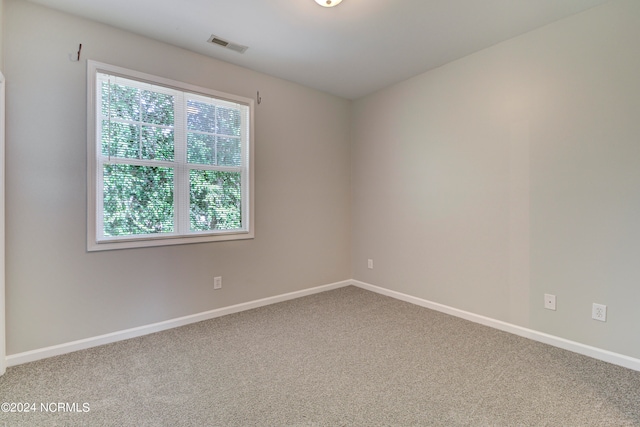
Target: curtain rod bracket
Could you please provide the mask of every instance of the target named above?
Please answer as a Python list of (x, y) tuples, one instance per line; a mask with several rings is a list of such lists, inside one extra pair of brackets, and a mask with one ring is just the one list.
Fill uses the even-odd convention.
[(69, 60), (72, 62), (78, 62), (80, 59), (82, 44), (79, 44), (79, 48), (78, 49), (77, 54), (73, 53), (69, 53)]

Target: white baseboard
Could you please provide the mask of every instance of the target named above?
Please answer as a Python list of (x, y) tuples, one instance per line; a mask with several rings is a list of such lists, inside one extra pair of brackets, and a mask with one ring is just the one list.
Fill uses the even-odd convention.
[(149, 334), (206, 320), (277, 303), (327, 291), (351, 285), (352, 281), (348, 280), (303, 290), (257, 300), (187, 316), (125, 330), (39, 349), (6, 356), (6, 363), (9, 367), (64, 354)]
[(352, 280), (351, 284), (366, 290), (441, 312), (503, 331), (550, 345), (610, 363), (640, 372), (640, 359), (616, 353), (529, 329), (494, 319), (468, 312), (451, 307), (373, 285), (363, 282)]
[(348, 280), (244, 303), (152, 324), (62, 344), (7, 356), (5, 364), (9, 367), (89, 348), (137, 337), (222, 316), (290, 300), (351, 285), (386, 296), (451, 315), (500, 330), (610, 363), (634, 370), (640, 371), (640, 359), (635, 358), (590, 346), (494, 319), (461, 310), (448, 306), (355, 280)]

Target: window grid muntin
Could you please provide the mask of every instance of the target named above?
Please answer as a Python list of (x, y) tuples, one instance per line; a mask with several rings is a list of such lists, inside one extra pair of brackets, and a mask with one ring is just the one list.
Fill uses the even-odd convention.
[[(202, 99), (218, 107), (239, 109), (240, 119), (240, 146), (240, 166), (234, 167), (214, 165), (190, 164), (186, 162), (186, 121), (187, 117), (185, 104), (182, 115), (174, 111), (174, 148), (175, 158), (173, 162), (154, 159), (146, 159), (104, 156), (102, 152), (101, 129), (103, 114), (96, 114), (95, 145), (96, 160), (95, 177), (96, 187), (99, 194), (95, 195), (96, 202), (100, 205), (96, 216), (97, 222), (96, 232), (104, 230), (103, 181), (104, 167), (105, 163), (118, 163), (145, 166), (162, 167), (172, 165), (174, 169), (174, 203), (179, 209), (174, 209), (176, 226), (174, 235), (163, 234), (112, 236), (97, 236), (96, 242), (139, 240), (153, 240), (184, 237), (190, 235), (230, 235), (240, 233), (249, 233), (253, 237), (249, 228), (251, 223), (249, 197), (251, 190), (248, 186), (250, 181), (249, 166), (249, 148), (251, 144), (251, 136), (249, 132), (251, 125), (252, 103), (244, 103), (181, 89), (175, 89), (143, 81), (134, 80), (109, 72), (109, 76), (119, 83), (123, 81), (141, 89), (172, 93), (180, 92), (174, 103), (174, 108), (181, 104), (179, 97), (186, 104), (186, 99)], [(191, 185), (188, 178), (191, 170), (208, 170), (226, 172), (240, 172), (242, 228), (230, 230), (211, 230), (207, 232), (190, 231), (188, 200), (190, 196), (188, 189)], [(101, 110), (101, 79), (97, 77), (95, 81), (96, 94), (93, 108)], [(164, 126), (136, 120), (141, 125), (148, 124), (160, 128)], [(234, 135), (224, 134), (214, 134), (226, 138), (234, 138)], [(187, 198), (187, 209), (180, 208)], [(97, 75), (107, 73), (97, 70)]]

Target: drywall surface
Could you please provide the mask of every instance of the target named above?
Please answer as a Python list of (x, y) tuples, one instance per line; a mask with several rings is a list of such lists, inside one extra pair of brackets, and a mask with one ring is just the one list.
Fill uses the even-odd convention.
[[(8, 105), (7, 170), (7, 355), (23, 352), (344, 280), (350, 278), (349, 101), (109, 27), (22, 1), (5, 0), (5, 49)], [(86, 253), (86, 59), (91, 59), (254, 99), (259, 89), (263, 101), (255, 109), (255, 239), (251, 240)], [(80, 42), (82, 46), (81, 62), (70, 62), (69, 54), (77, 51)], [(223, 289), (213, 291), (213, 276), (223, 276)]]
[(4, 60), (4, 53), (3, 55), (4, 49), (4, 43), (3, 45), (4, 39), (4, 0), (0, 0), (0, 70), (3, 70), (4, 63), (3, 58)]
[[(353, 109), (352, 183), (353, 241), (352, 258), (354, 279), (629, 356), (639, 358), (640, 244), (640, 63), (640, 1), (618, 0), (536, 30), (426, 73), (355, 102)], [(591, 320), (592, 302), (608, 305), (607, 323)], [(557, 295), (557, 311), (543, 310), (543, 293)], [(374, 259), (374, 270), (366, 267), (369, 259)]]
[[(6, 368), (5, 364), (6, 356), (6, 341), (5, 336), (6, 332), (5, 321), (5, 219), (4, 221), (5, 213), (5, 160), (4, 156), (5, 148), (5, 140), (4, 136), (5, 130), (4, 114), (5, 116), (4, 93), (4, 85), (0, 98), (0, 119), (1, 123), (0, 130), (1, 133), (0, 138), (0, 258), (0, 357), (0, 376), (4, 373)], [(3, 23), (4, 0), (0, 0), (0, 84), (4, 84), (3, 65), (3, 43), (4, 21)]]

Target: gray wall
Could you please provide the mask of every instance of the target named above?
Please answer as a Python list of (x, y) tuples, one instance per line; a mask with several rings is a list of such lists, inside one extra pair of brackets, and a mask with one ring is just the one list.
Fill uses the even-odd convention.
[[(618, 0), (506, 42), (414, 78), (353, 103), (138, 36), (18, 0), (5, 0), (3, 37), (8, 108), (7, 161), (7, 354), (13, 354), (351, 278), (631, 356), (640, 357), (639, 325), (640, 259), (640, 167), (640, 61), (636, 51), (640, 41), (640, 1)], [(264, 103), (256, 109), (256, 236), (255, 240), (93, 253), (85, 252), (86, 62), (89, 58), (252, 98), (259, 89)], [(602, 324), (589, 319), (592, 301), (609, 305), (609, 320)], [(558, 295), (558, 311), (542, 309), (543, 293)], [(83, 62), (70, 62), (68, 58), (83, 43)], [(212, 276), (224, 276), (224, 289), (213, 292)], [(366, 269), (366, 258), (374, 258), (375, 270)]]
[[(4, 373), (6, 368), (5, 336), (6, 329), (5, 326), (5, 277), (4, 254), (5, 250), (4, 243), (4, 207), (5, 203), (4, 186), (4, 172), (5, 168), (4, 153), (4, 137), (0, 135), (0, 221), (2, 221), (0, 224), (0, 257), (0, 375)], [(4, 21), (3, 23), (4, 0), (0, 0), (0, 72), (4, 71), (3, 66), (3, 43)], [(6, 106), (2, 105), (0, 114), (4, 115), (5, 107)], [(0, 131), (4, 133), (4, 125)]]
[[(22, 1), (5, 0), (5, 47), (8, 113), (7, 160), (7, 351), (9, 355), (325, 284), (350, 279), (349, 101), (195, 54), (188, 51)], [(256, 236), (254, 240), (90, 253), (86, 253), (86, 59), (92, 59), (248, 97), (262, 96), (262, 105), (256, 107), (255, 138), (256, 169)], [(67, 54), (77, 51), (78, 43), (83, 43), (81, 63), (70, 62)], [(223, 275), (223, 290), (213, 291), (213, 276)]]
[[(617, 0), (511, 40), (426, 73), (355, 102), (353, 108), (352, 185), (353, 239), (352, 257), (354, 278), (404, 293), (634, 357), (640, 357), (638, 330), (640, 323), (640, 114), (640, 1)], [(591, 320), (591, 303), (607, 304), (609, 311), (606, 324)], [(557, 294), (557, 311), (543, 310), (543, 293)], [(367, 269), (367, 258), (374, 258), (374, 270)]]
[(4, 42), (3, 44), (4, 36), (4, 0), (0, 0), (0, 70), (3, 70), (4, 62)]

